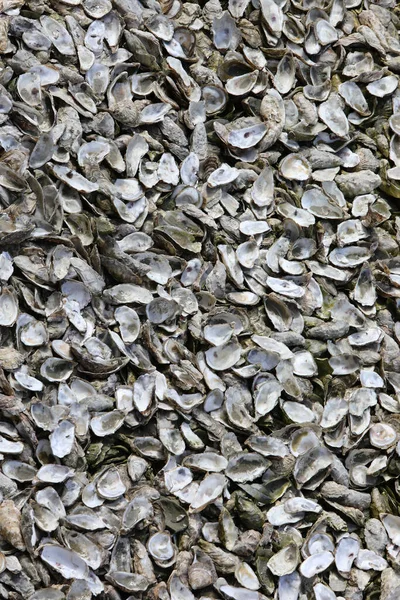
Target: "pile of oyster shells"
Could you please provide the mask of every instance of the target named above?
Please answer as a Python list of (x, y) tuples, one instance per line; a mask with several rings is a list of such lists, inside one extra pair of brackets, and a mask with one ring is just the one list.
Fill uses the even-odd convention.
[(400, 9), (394, 0), (200, 0), (0, 0), (0, 598), (7, 600), (397, 600), (400, 596), (400, 42)]

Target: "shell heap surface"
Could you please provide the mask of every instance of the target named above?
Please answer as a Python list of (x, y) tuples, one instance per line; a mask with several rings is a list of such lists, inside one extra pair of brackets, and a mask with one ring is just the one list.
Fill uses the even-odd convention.
[(0, 598), (14, 600), (397, 600), (400, 596), (400, 89), (400, 9), (394, 0), (199, 0), (0, 0)]

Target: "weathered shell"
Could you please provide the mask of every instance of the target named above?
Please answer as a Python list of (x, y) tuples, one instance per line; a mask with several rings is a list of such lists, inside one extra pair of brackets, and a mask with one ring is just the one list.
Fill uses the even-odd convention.
[(43, 16), (40, 20), (44, 32), (61, 54), (69, 56), (75, 55), (75, 49), (72, 38), (65, 27), (58, 21), (48, 16)]
[(183, 3), (178, 0), (68, 0), (38, 3), (4, 0), (0, 20), (0, 540), (0, 596), (39, 600), (89, 600), (93, 597), (168, 600), (220, 597), (235, 600), (324, 600), (395, 599), (399, 594), (400, 519), (397, 515), (400, 393), (399, 357), (400, 219), (395, 205), (400, 196), (400, 46), (398, 10), (394, 2), (237, 0)]
[(75, 426), (69, 421), (65, 420), (60, 422), (56, 428), (49, 437), (50, 444), (52, 451), (53, 455), (57, 457), (62, 458), (70, 453), (72, 449), (74, 442)]
[(147, 546), (149, 553), (156, 563), (157, 564), (164, 565), (171, 564), (171, 560), (173, 562), (176, 554), (176, 550), (173, 545), (170, 534), (167, 532), (158, 532), (150, 537), (148, 541)]
[(357, 84), (351, 81), (347, 81), (339, 86), (338, 90), (340, 94), (348, 105), (362, 115), (367, 115), (370, 113), (369, 108), (367, 102), (364, 97), (361, 90)]
[(0, 325), (6, 327), (11, 327), (15, 322), (17, 318), (18, 314), (18, 301), (16, 296), (13, 291), (7, 288), (3, 288), (2, 292), (0, 296)]
[(378, 448), (387, 449), (396, 442), (397, 438), (397, 434), (394, 428), (387, 424), (383, 423), (377, 423), (371, 426), (369, 431), (369, 435), (370, 441), (372, 446)]
[(140, 320), (135, 310), (127, 306), (120, 306), (115, 310), (114, 315), (120, 327), (121, 337), (125, 343), (130, 343), (134, 342), (137, 338), (139, 334), (140, 330)]
[(104, 295), (105, 299), (112, 304), (123, 304), (127, 303), (148, 304), (152, 299), (152, 294), (148, 290), (132, 284), (121, 284), (105, 290)]
[(7, 542), (17, 549), (21, 551), (25, 550), (25, 544), (21, 530), (21, 514), (15, 503), (11, 500), (5, 500), (0, 503), (0, 533)]
[(383, 571), (387, 566), (387, 561), (383, 558), (374, 552), (370, 550), (361, 549), (358, 554), (355, 563), (358, 568), (362, 570), (370, 570)]
[(275, 575), (280, 577), (291, 574), (296, 568), (299, 560), (298, 549), (295, 544), (289, 544), (272, 557), (268, 562), (267, 565), (270, 571)]
[(223, 490), (227, 482), (226, 478), (222, 475), (218, 474), (213, 474), (205, 477), (200, 484), (191, 503), (190, 507), (193, 512), (200, 512), (209, 504), (216, 500)]
[(213, 40), (214, 44), (217, 49), (230, 49), (235, 50), (241, 39), (240, 33), (237, 27), (234, 20), (228, 12), (224, 11), (219, 17), (215, 17), (212, 24), (213, 34)]
[(122, 426), (125, 416), (125, 414), (121, 411), (116, 410), (97, 416), (93, 417), (90, 422), (90, 426), (93, 431), (97, 436), (102, 437), (114, 433)]
[(321, 103), (318, 110), (321, 119), (329, 128), (333, 133), (339, 137), (343, 137), (347, 135), (349, 131), (349, 124), (340, 102), (337, 96), (332, 93), (326, 102)]
[(239, 360), (241, 352), (240, 346), (235, 339), (224, 344), (222, 344), (214, 348), (210, 348), (205, 354), (207, 363), (209, 367), (217, 371), (229, 369)]
[(331, 588), (321, 583), (317, 583), (313, 588), (314, 593), (315, 597), (316, 600), (335, 600), (333, 599), (337, 597)]
[(368, 84), (367, 87), (368, 92), (373, 95), (381, 98), (385, 96), (393, 93), (398, 86), (398, 79), (392, 75), (387, 76), (375, 81)]
[(50, 381), (55, 382), (64, 381), (68, 379), (72, 373), (74, 366), (73, 362), (57, 358), (47, 358), (42, 365), (40, 369), (41, 376)]
[(74, 552), (57, 545), (51, 544), (44, 546), (41, 552), (41, 559), (67, 579), (85, 579), (88, 574), (88, 568), (85, 562)]
[(280, 165), (280, 170), (283, 176), (287, 179), (291, 180), (304, 181), (308, 179), (311, 175), (311, 168), (308, 162), (304, 157), (293, 154), (288, 154), (283, 160)]
[(262, 475), (265, 470), (267, 465), (266, 461), (262, 457), (255, 453), (242, 453), (229, 460), (226, 470), (226, 474), (231, 480), (242, 483), (256, 479)]
[(352, 565), (358, 554), (360, 547), (359, 541), (353, 538), (349, 537), (343, 537), (339, 542), (336, 550), (335, 557), (335, 563), (338, 571), (346, 573), (350, 572)]
[(97, 493), (103, 498), (112, 500), (118, 498), (123, 495), (126, 490), (126, 487), (121, 479), (120, 475), (117, 469), (111, 468), (102, 475), (97, 481), (96, 485)]
[(300, 572), (304, 577), (309, 578), (313, 577), (317, 574), (327, 569), (334, 560), (334, 558), (331, 552), (324, 551), (317, 554), (314, 554), (307, 558), (300, 566)]

